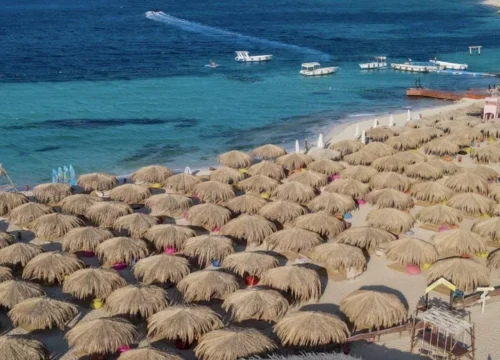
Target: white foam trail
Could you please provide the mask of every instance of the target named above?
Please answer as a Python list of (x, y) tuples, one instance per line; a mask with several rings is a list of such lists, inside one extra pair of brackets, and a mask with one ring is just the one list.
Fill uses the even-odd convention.
[(270, 47), (290, 49), (297, 52), (314, 54), (323, 58), (330, 58), (330, 55), (327, 54), (318, 50), (266, 39), (242, 34), (235, 32), (190, 21), (172, 16), (160, 11), (159, 12), (148, 11), (145, 14), (148, 19), (159, 21), (178, 28), (195, 33), (198, 33), (209, 36), (216, 36), (230, 38), (247, 41), (255, 43), (259, 43)]

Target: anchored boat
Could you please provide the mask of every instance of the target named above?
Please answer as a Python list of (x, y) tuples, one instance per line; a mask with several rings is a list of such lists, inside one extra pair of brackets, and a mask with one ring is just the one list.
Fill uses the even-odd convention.
[(338, 69), (338, 67), (327, 67), (321, 68), (321, 67), (320, 63), (314, 62), (310, 63), (303, 63), (301, 67), (300, 74), (306, 76), (318, 76), (327, 75), (335, 73)]
[(387, 67), (387, 61), (386, 63), (387, 58), (385, 57), (379, 56), (381, 57), (374, 57), (375, 61), (368, 63), (363, 63), (359, 64), (359, 67), (364, 70), (376, 69), (383, 68)]
[(436, 57), (434, 60), (430, 60), (429, 62), (439, 67), (440, 70), (465, 70), (468, 68), (468, 64), (452, 63), (450, 62), (438, 61)]
[(395, 70), (405, 71), (412, 72), (423, 73), (434, 72), (438, 70), (438, 67), (434, 65), (417, 64), (410, 62), (406, 62), (402, 64), (392, 63), (391, 64), (391, 68)]
[(245, 62), (258, 62), (267, 61), (271, 60), (273, 56), (271, 55), (254, 55), (250, 56), (248, 51), (236, 51), (237, 56), (235, 58), (236, 61)]

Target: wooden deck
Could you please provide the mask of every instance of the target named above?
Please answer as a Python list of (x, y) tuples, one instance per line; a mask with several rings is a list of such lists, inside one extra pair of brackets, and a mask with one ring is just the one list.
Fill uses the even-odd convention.
[(468, 91), (465, 93), (458, 93), (436, 90), (424, 88), (409, 88), (406, 93), (408, 97), (422, 97), (453, 101), (459, 100), (463, 98), (476, 99), (485, 99), (488, 95), (486, 92), (483, 94), (477, 91)]

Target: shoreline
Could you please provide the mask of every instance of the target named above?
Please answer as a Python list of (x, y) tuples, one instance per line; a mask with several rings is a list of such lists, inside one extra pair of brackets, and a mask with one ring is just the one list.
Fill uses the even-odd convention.
[(500, 8), (500, 0), (483, 0), (482, 3), (482, 4), (498, 8)]

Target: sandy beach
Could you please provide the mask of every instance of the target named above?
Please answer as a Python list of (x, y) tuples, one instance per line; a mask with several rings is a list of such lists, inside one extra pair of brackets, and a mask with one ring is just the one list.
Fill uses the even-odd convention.
[(500, 1), (498, 0), (484, 0), (483, 3), (483, 4), (496, 7), (500, 7)]

